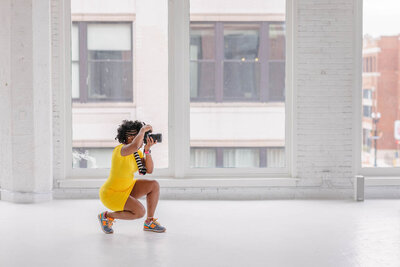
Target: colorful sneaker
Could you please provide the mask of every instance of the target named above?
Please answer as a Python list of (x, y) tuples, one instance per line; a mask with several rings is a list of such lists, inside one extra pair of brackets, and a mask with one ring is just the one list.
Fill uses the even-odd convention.
[(105, 214), (107, 213), (105, 212), (103, 212), (99, 214), (98, 217), (101, 227), (104, 233), (108, 234), (112, 234), (113, 233), (113, 229), (111, 228), (113, 224), (114, 220), (115, 219), (110, 218), (106, 218)]
[(145, 220), (144, 225), (143, 231), (148, 231), (159, 232), (159, 233), (167, 231), (166, 230), (166, 228), (160, 225), (156, 218), (154, 218), (147, 224)]

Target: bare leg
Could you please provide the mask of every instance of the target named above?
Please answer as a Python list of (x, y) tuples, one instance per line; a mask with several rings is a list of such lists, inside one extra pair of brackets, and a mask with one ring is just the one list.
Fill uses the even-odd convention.
[(131, 196), (136, 199), (140, 198), (141, 197), (146, 196), (147, 204), (147, 217), (153, 217), (158, 203), (160, 193), (160, 189), (158, 181), (152, 180), (139, 179), (136, 182), (131, 193)]
[(116, 219), (132, 220), (140, 218), (144, 216), (146, 211), (142, 204), (136, 199), (130, 196), (129, 196), (123, 211), (113, 212), (108, 212), (107, 215), (108, 217)]

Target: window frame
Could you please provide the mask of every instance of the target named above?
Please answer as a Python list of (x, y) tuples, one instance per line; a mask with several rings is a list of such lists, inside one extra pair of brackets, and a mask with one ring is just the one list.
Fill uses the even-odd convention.
[[(134, 86), (135, 82), (133, 73), (136, 71), (134, 67), (134, 42), (133, 31), (134, 21), (127, 21), (123, 20), (119, 21), (97, 20), (72, 20), (71, 22), (72, 24), (76, 23), (78, 27), (78, 47), (79, 61), (70, 61), (73, 62), (78, 63), (79, 69), (79, 98), (72, 98), (72, 102), (75, 104), (84, 104), (91, 103), (95, 104), (106, 103), (132, 103), (135, 101), (134, 92)], [(88, 55), (89, 51), (87, 48), (88, 29), (88, 25), (94, 23), (100, 24), (103, 23), (112, 24), (125, 23), (130, 25), (130, 30), (131, 34), (130, 37), (132, 46), (130, 51), (131, 55), (129, 61), (125, 61), (131, 63), (132, 75), (132, 81), (131, 90), (132, 95), (130, 99), (126, 100), (126, 98), (119, 98), (111, 99), (113, 98), (97, 99), (97, 100), (89, 98), (89, 92), (88, 83), (87, 79), (89, 70), (89, 64), (94, 61), (100, 61), (98, 60), (91, 60)], [(82, 70), (85, 71), (82, 76)]]
[[(353, 125), (354, 125), (353, 132), (353, 157), (354, 175), (362, 175), (370, 179), (374, 182), (374, 185), (398, 185), (400, 180), (400, 167), (362, 167), (362, 160), (363, 133), (362, 122), (363, 114), (362, 105), (363, 96), (362, 91), (362, 75), (363, 71), (367, 71), (367, 63), (362, 59), (365, 58), (362, 53), (363, 45), (363, 0), (356, 0), (354, 7), (355, 12), (354, 35), (353, 49), (355, 57), (354, 64), (354, 73), (355, 75), (353, 91), (353, 108), (354, 118)], [(376, 71), (375, 64), (373, 67), (372, 73)], [(376, 64), (376, 59), (371, 63)], [(394, 180), (390, 179), (383, 179), (386, 178), (394, 178)]]
[[(205, 102), (220, 103), (245, 102), (255, 103), (276, 102), (281, 102), (285, 97), (285, 91), (279, 99), (272, 99), (270, 95), (269, 86), (269, 71), (271, 63), (286, 63), (286, 59), (271, 59), (269, 53), (269, 46), (270, 42), (269, 33), (269, 26), (273, 24), (280, 25), (284, 25), (286, 22), (276, 21), (245, 21), (190, 21), (190, 28), (194, 25), (208, 24), (213, 25), (214, 37), (214, 46), (215, 50), (213, 59), (199, 59), (195, 60), (189, 59), (191, 63), (214, 63), (215, 72), (214, 83), (214, 97), (211, 99), (198, 97), (190, 98), (190, 102), (196, 102), (201, 103)], [(259, 63), (260, 73), (264, 73), (266, 75), (261, 75), (258, 83), (259, 89), (258, 96), (250, 99), (238, 98), (228, 98), (224, 97), (224, 69), (225, 63), (235, 62), (240, 64), (240, 60), (234, 59), (225, 59), (224, 40), (224, 26), (232, 26), (236, 24), (243, 26), (247, 25), (251, 26), (256, 25), (258, 30), (259, 38), (259, 51), (263, 52), (258, 55), (258, 60), (252, 60), (245, 63)]]
[[(296, 177), (296, 164), (293, 160), (296, 156), (292, 148), (296, 145), (295, 119), (293, 115), (295, 99), (295, 81), (296, 73), (294, 68), (296, 49), (293, 44), (296, 38), (294, 23), (297, 18), (296, 14), (297, 4), (295, 0), (284, 0), (286, 5), (285, 24), (286, 24), (285, 43), (286, 58), (285, 71), (286, 75), (285, 80), (285, 168), (244, 168), (226, 169), (220, 168), (204, 169), (190, 169), (190, 142), (189, 138), (190, 132), (189, 112), (190, 106), (190, 90), (189, 65), (190, 61), (189, 50), (189, 33), (190, 21), (189, 0), (170, 0), (168, 4), (169, 74), (169, 134), (169, 167), (165, 169), (155, 169), (151, 176), (159, 178), (172, 178), (176, 179), (189, 178), (228, 178), (244, 180), (243, 184), (247, 184), (247, 178), (287, 178)], [(66, 41), (64, 49), (64, 63), (65, 85), (66, 89), (63, 98), (65, 117), (64, 124), (66, 133), (63, 140), (64, 160), (62, 164), (65, 179), (88, 179), (99, 178), (104, 179), (108, 176), (110, 169), (72, 169), (72, 108), (71, 85), (71, 24), (72, 20), (71, 15), (70, 0), (66, 0), (62, 5), (65, 12), (63, 33)], [(135, 63), (135, 45), (132, 49), (134, 70), (136, 70)], [(135, 24), (132, 20), (132, 38), (135, 38)], [(136, 15), (124, 13), (124, 17), (130, 19)], [(135, 84), (133, 81), (133, 99), (137, 99), (135, 95)], [(282, 179), (282, 184), (288, 184), (287, 180)], [(88, 15), (89, 21), (91, 16), (96, 18), (96, 14)], [(272, 183), (266, 180), (266, 184)], [(292, 185), (296, 183), (288, 182)]]

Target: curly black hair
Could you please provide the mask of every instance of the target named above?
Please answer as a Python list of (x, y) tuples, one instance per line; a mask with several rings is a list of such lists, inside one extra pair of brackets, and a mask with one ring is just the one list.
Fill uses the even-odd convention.
[(143, 124), (142, 122), (137, 120), (133, 121), (129, 120), (123, 120), (121, 126), (120, 124), (117, 131), (118, 131), (117, 137), (116, 135), (115, 140), (117, 140), (121, 143), (123, 144), (127, 144), (127, 140), (126, 133), (129, 131), (136, 130), (138, 133), (143, 126)]

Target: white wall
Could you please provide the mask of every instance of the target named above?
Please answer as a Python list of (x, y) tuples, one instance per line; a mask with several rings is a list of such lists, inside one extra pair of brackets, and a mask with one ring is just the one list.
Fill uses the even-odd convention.
[(71, 13), (88, 14), (98, 14), (113, 13), (120, 14), (135, 13), (136, 7), (136, 0), (120, 0), (116, 1), (102, 0), (83, 0), (85, 1), (77, 0), (71, 0)]
[(325, 178), (325, 185), (335, 187), (351, 187), (350, 179), (353, 175), (353, 134), (353, 114), (352, 101), (353, 93), (354, 65), (355, 59), (353, 46), (355, 17), (353, 0), (338, 0), (334, 1), (322, 0), (303, 0), (298, 2), (298, 23), (295, 29), (297, 33), (296, 53), (296, 78), (294, 83), (296, 87), (295, 97), (296, 105), (294, 110), (295, 122), (296, 157), (297, 173), (302, 185), (321, 185), (321, 179)]
[(50, 53), (51, 42), (50, 35), (50, 2), (45, 0), (37, 0), (34, 4), (30, 1), (17, 2), (13, 1), (4, 1), (0, 7), (0, 15), (2, 27), (0, 34), (0, 59), (2, 63), (0, 67), (0, 97), (1, 101), (0, 124), (1, 133), (0, 144), (1, 149), (0, 167), (1, 171), (0, 175), (1, 199), (16, 202), (34, 202), (52, 199), (52, 123)]
[[(350, 198), (352, 194), (352, 187), (351, 180), (354, 174), (355, 167), (353, 157), (353, 145), (355, 141), (353, 133), (355, 126), (353, 122), (354, 115), (352, 104), (354, 100), (353, 88), (355, 76), (354, 65), (359, 59), (355, 53), (355, 35), (360, 33), (355, 32), (356, 17), (355, 0), (293, 0), (296, 4), (294, 29), (295, 41), (294, 48), (295, 70), (294, 87), (294, 121), (293, 128), (294, 172), (299, 181), (296, 187), (282, 186), (267, 187), (258, 186), (249, 190), (225, 187), (221, 189), (198, 187), (189, 190), (167, 187), (163, 187), (164, 198), (171, 198), (190, 197), (194, 195), (199, 198), (221, 198), (233, 196), (240, 190), (241, 198)], [(64, 188), (60, 191), (64, 196), (83, 195), (82, 189), (70, 190)], [(92, 191), (88, 190), (85, 196), (94, 196), (97, 192), (94, 185)], [(398, 190), (392, 194), (399, 195)], [(205, 197), (203, 191), (207, 192)]]

